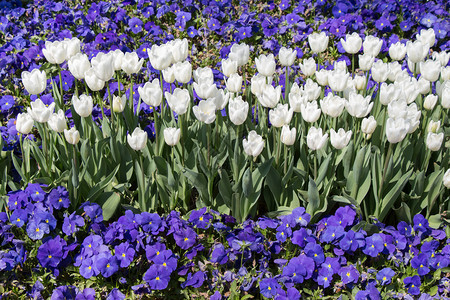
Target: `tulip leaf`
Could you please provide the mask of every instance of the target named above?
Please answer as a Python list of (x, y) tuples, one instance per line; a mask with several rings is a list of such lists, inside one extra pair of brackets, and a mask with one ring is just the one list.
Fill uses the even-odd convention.
[(387, 215), (390, 210), (392, 209), (394, 204), (401, 192), (404, 186), (405, 186), (409, 179), (413, 171), (412, 169), (406, 173), (398, 180), (393, 188), (389, 190), (388, 194), (382, 198), (381, 208), (380, 211), (379, 215), (375, 215), (381, 223)]
[(402, 221), (409, 222), (407, 223), (412, 224), (412, 220), (411, 211), (409, 207), (406, 202), (402, 202), (399, 208), (393, 208), (399, 220)]
[(118, 165), (111, 173), (102, 180), (93, 186), (90, 191), (86, 198), (87, 201), (95, 202), (95, 200), (104, 189), (111, 183), (114, 178), (120, 167), (120, 165)]
[[(271, 168), (267, 175), (267, 178), (266, 183), (268, 186), (276, 202), (277, 200), (277, 203), (280, 199), (284, 185), (282, 185), (282, 181), (280, 176), (277, 170), (271, 166)], [(280, 205), (280, 202), (276, 204)]]
[(308, 198), (308, 203), (306, 208), (306, 212), (307, 212), (312, 216), (314, 216), (314, 213), (319, 209), (320, 205), (320, 197), (319, 192), (317, 188), (317, 186), (314, 180), (310, 177), (309, 176), (308, 190), (307, 194)]
[(206, 179), (204, 175), (189, 169), (186, 168), (182, 170), (183, 175), (188, 179), (188, 180), (195, 188), (198, 192), (201, 198), (205, 200), (208, 200), (208, 184)]
[(101, 204), (102, 208), (104, 221), (108, 221), (114, 214), (119, 206), (121, 198), (120, 196), (121, 195), (116, 192), (112, 191), (108, 191), (103, 193), (99, 196), (97, 201)]
[(440, 214), (436, 214), (434, 215), (430, 215), (428, 218), (429, 226), (432, 228), (436, 229), (440, 228), (442, 224), (443, 224), (441, 215)]
[(228, 175), (225, 169), (219, 169), (218, 174), (219, 172), (220, 179), (218, 185), (219, 190), (219, 194), (222, 198), (227, 207), (231, 209), (232, 193), (233, 192)]
[(249, 195), (253, 193), (253, 185), (252, 174), (250, 168), (248, 168), (244, 173), (242, 181), (242, 189), (245, 196), (245, 197), (249, 197)]

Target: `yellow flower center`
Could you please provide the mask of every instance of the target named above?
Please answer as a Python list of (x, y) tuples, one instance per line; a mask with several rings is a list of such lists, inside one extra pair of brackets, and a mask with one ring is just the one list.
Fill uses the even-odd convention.
[(36, 232), (39, 232), (41, 230), (38, 228), (36, 228)]
[(110, 266), (109, 262), (106, 267), (109, 268)]
[(123, 252), (122, 257), (126, 257), (126, 254), (124, 253)]
[(163, 265), (165, 267), (168, 265), (164, 262)]
[(201, 221), (203, 221), (203, 216), (198, 219)]
[(188, 241), (188, 238), (186, 237), (185, 236), (184, 241)]
[(157, 279), (155, 280), (158, 280), (159, 282), (160, 278), (159, 276), (155, 278)]
[(48, 258), (52, 258), (52, 255), (48, 255)]
[(60, 197), (59, 202), (62, 202), (62, 199)]

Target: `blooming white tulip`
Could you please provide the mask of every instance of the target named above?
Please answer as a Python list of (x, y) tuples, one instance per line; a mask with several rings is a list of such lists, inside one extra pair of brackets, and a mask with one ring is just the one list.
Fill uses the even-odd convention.
[(341, 60), (339, 61), (335, 61), (333, 65), (335, 71), (336, 70), (342, 71), (344, 72), (348, 72), (347, 65), (345, 60)]
[(417, 63), (424, 60), (424, 59), (428, 53), (429, 47), (427, 44), (423, 44), (420, 40), (418, 40), (414, 42), (408, 41), (406, 46), (407, 50), (408, 59), (413, 63)]
[(231, 74), (229, 78), (226, 81), (226, 86), (228, 90), (229, 91), (233, 93), (237, 93), (241, 91), (242, 85), (242, 76), (241, 76), (236, 73), (232, 74)]
[(127, 98), (125, 94), (120, 97), (114, 95), (113, 98), (112, 107), (114, 112), (119, 113), (124, 111), (126, 103)]
[(164, 44), (159, 46), (155, 44), (151, 47), (150, 51), (147, 51), (150, 61), (151, 64), (153, 68), (160, 71), (165, 69), (169, 67), (174, 61), (172, 53), (172, 46), (168, 44)]
[(127, 134), (127, 141), (129, 145), (133, 150), (138, 151), (144, 149), (146, 145), (148, 137), (146, 132), (140, 128), (136, 127), (132, 134)]
[(443, 182), (444, 186), (445, 186), (450, 189), (450, 169), (448, 169), (445, 173), (443, 178)]
[(361, 125), (361, 131), (368, 136), (366, 137), (369, 138), (375, 130), (377, 125), (377, 123), (374, 117), (372, 116), (363, 119)]
[(73, 94), (72, 101), (74, 108), (78, 115), (82, 117), (87, 117), (91, 115), (93, 108), (93, 101), (92, 97), (88, 95), (83, 94), (78, 97), (74, 95)]
[(85, 74), (91, 67), (90, 63), (87, 55), (85, 54), (78, 53), (72, 57), (68, 60), (68, 66), (69, 70), (74, 77), (80, 80), (85, 78)]
[(174, 72), (175, 78), (178, 82), (183, 83), (187, 83), (191, 80), (192, 76), (192, 66), (190, 62), (186, 61), (182, 62), (179, 62), (175, 64), (174, 65)]
[(79, 142), (80, 138), (80, 135), (78, 129), (77, 131), (75, 127), (73, 127), (69, 129), (71, 130), (64, 129), (64, 134), (66, 141), (70, 144), (75, 145)]
[(238, 66), (237, 61), (231, 60), (233, 59), (227, 58), (229, 59), (223, 59), (222, 62), (222, 72), (225, 76), (230, 77), (232, 74), (237, 73), (237, 68)]
[(253, 95), (257, 96), (261, 95), (266, 84), (266, 77), (260, 74), (256, 74), (258, 75), (254, 75), (251, 79), (251, 91)]
[(95, 73), (93, 68), (90, 68), (89, 70), (85, 72), (85, 78), (84, 78), (89, 88), (93, 91), (99, 91), (104, 88), (105, 84), (105, 81), (104, 81), (97, 77), (97, 76)]
[(421, 112), (417, 107), (416, 103), (412, 103), (408, 105), (407, 111), (407, 115), (406, 119), (407, 119), (410, 125), (410, 127), (408, 133), (411, 133), (415, 131), (418, 127), (420, 123)]
[(440, 62), (429, 59), (424, 62), (420, 62), (419, 67), (420, 65), (420, 71), (422, 76), (427, 80), (431, 82), (435, 82), (439, 79), (440, 71), (441, 71), (440, 66), (441, 68)]
[(213, 97), (216, 108), (216, 110), (223, 110), (227, 104), (230, 97), (230, 93), (225, 93), (223, 89), (219, 89), (214, 98)]
[(358, 90), (363, 90), (365, 88), (366, 82), (366, 77), (361, 75), (356, 75), (353, 81), (354, 83), (355, 88)]
[(323, 69), (319, 70), (321, 71), (317, 71), (315, 72), (316, 78), (317, 83), (322, 86), (327, 86), (328, 84), (328, 75), (330, 71)]
[[(143, 58), (139, 59), (139, 58), (136, 52), (127, 52), (122, 59), (122, 65), (121, 67), (124, 72), (128, 75), (137, 73), (141, 70), (144, 60)], [(112, 55), (113, 59), (114, 59), (114, 54)]]
[(375, 59), (375, 57), (369, 54), (366, 54), (366, 53), (362, 55), (358, 55), (359, 59), (359, 66), (362, 71), (367, 71), (371, 69)]
[(122, 64), (125, 54), (119, 49), (115, 49), (117, 50), (112, 51), (112, 55), (114, 64), (114, 70), (117, 71), (121, 70), (122, 68)]
[(322, 112), (327, 115), (333, 117), (338, 117), (342, 113), (345, 106), (345, 99), (342, 98), (338, 96), (334, 96), (333, 93), (328, 93), (328, 94), (324, 99), (320, 100), (320, 104)]
[(345, 40), (341, 38), (341, 42), (342, 46), (347, 53), (351, 54), (355, 54), (359, 52), (361, 48), (362, 42), (362, 40), (360, 36), (355, 32), (350, 35), (348, 33), (346, 36), (346, 40)]
[(160, 85), (160, 82), (158, 78), (156, 78), (151, 82), (146, 82), (144, 86), (142, 87), (138, 87), (138, 92), (141, 98), (147, 105), (155, 107), (160, 105), (162, 100), (162, 93)]
[(442, 107), (446, 109), (450, 108), (450, 85), (447, 84), (443, 89), (442, 91), (441, 102)]
[(441, 80), (446, 81), (450, 80), (450, 66), (446, 66), (448, 67), (441, 67)]
[(215, 97), (215, 94), (216, 96), (218, 90), (216, 85), (214, 83), (210, 84), (205, 82), (201, 82), (201, 83), (194, 82), (193, 85), (195, 91), (198, 97), (202, 99), (207, 99)]
[(450, 79), (449, 81), (445, 81), (441, 83), (440, 81), (436, 82), (436, 94), (440, 97), (444, 96), (443, 95), (443, 92), (446, 87), (450, 87)]
[(435, 122), (432, 120), (431, 119), (427, 128), (428, 132), (430, 132), (437, 133), (437, 132), (440, 128), (440, 121)]
[(289, 129), (289, 126), (287, 125), (283, 125), (280, 138), (281, 142), (288, 146), (290, 146), (294, 144), (296, 137), (296, 128)]
[(346, 109), (351, 116), (359, 118), (362, 118), (369, 114), (373, 106), (373, 101), (372, 103), (370, 102), (371, 98), (370, 96), (365, 97), (365, 98), (360, 94), (358, 94), (354, 92), (350, 92), (349, 96), (349, 100), (348, 101), (347, 100), (345, 105)]
[(391, 81), (396, 81), (399, 75), (402, 71), (402, 68), (400, 64), (396, 61), (395, 61), (388, 64), (389, 66), (389, 72), (388, 79)]
[(41, 99), (37, 99), (33, 102), (31, 102), (31, 108), (27, 108), (27, 111), (30, 116), (36, 121), (40, 123), (46, 123), (50, 117), (54, 110), (55, 104), (54, 102), (49, 105), (48, 107), (43, 103)]
[(46, 41), (45, 44), (45, 48), (42, 49), (43, 54), (47, 60), (49, 62), (53, 64), (60, 64), (64, 62), (68, 57), (67, 56), (67, 43), (66, 43), (62, 41), (53, 41), (55, 42)]
[(289, 104), (291, 108), (292, 108), (294, 112), (301, 112), (301, 105), (307, 102), (307, 97), (308, 96), (304, 95), (303, 90), (298, 87), (297, 83), (296, 84), (295, 82), (291, 88), (289, 95)]
[(396, 42), (398, 43), (392, 44), (389, 48), (389, 56), (390, 56), (392, 60), (398, 61), (403, 60), (406, 54), (406, 46), (400, 42)]
[(394, 119), (392, 118), (388, 118), (386, 122), (386, 136), (389, 142), (393, 144), (397, 143), (403, 140), (408, 132), (410, 128), (410, 124), (408, 120), (401, 118)]
[(380, 87), (380, 98), (379, 96), (380, 102), (384, 105), (388, 105), (389, 103), (398, 99), (401, 93), (401, 90), (393, 84), (382, 83)]
[(168, 83), (172, 83), (176, 80), (175, 75), (176, 70), (175, 69), (175, 65), (173, 65), (167, 68), (162, 70), (163, 77), (164, 81)]
[(67, 125), (65, 115), (63, 111), (64, 110), (59, 109), (58, 112), (59, 113), (53, 113), (50, 117), (48, 121), (48, 124), (51, 129), (56, 132), (62, 132), (66, 129), (68, 128)]
[(273, 127), (281, 127), (284, 125), (288, 125), (290, 122), (292, 118), (293, 114), (293, 108), (289, 109), (288, 104), (278, 104), (275, 108), (270, 110), (269, 113), (269, 120)]
[(327, 48), (329, 42), (329, 38), (324, 31), (319, 33), (313, 33), (308, 36), (308, 42), (312, 52), (317, 54), (325, 51)]
[(198, 105), (199, 106), (194, 106), (193, 109), (194, 114), (198, 120), (207, 124), (210, 124), (215, 121), (216, 116), (215, 111), (216, 113), (216, 109), (215, 104), (213, 99), (209, 99), (207, 100), (201, 100)]
[[(420, 94), (424, 95), (429, 93), (430, 89), (430, 82), (427, 80), (422, 76), (417, 80), (416, 87)], [(412, 78), (413, 81), (417, 79), (413, 78)]]
[(180, 62), (185, 61), (188, 55), (188, 41), (185, 37), (184, 39), (176, 39), (172, 41), (169, 43), (172, 56), (173, 60), (173, 64), (174, 63)]
[(337, 70), (332, 70), (334, 71), (329, 72), (328, 80), (328, 84), (332, 90), (332, 91), (337, 92), (345, 91), (344, 90), (347, 86), (347, 82), (349, 77), (349, 73)]
[(30, 72), (24, 70), (21, 74), (22, 82), (25, 88), (28, 92), (28, 93), (32, 95), (36, 95), (41, 93), (46, 89), (47, 83), (46, 72), (44, 71), (41, 72), (39, 69), (34, 69)]
[(262, 137), (256, 133), (257, 132), (253, 130), (249, 132), (247, 139), (243, 139), (243, 145), (244, 151), (247, 155), (252, 156), (255, 158), (261, 153), (264, 147), (264, 141)]
[(407, 103), (409, 104), (415, 101), (415, 100), (419, 94), (419, 90), (414, 82), (410, 81), (404, 81), (400, 83), (402, 93), (401, 94), (399, 98), (403, 98), (406, 99)]
[(76, 37), (74, 37), (70, 39), (65, 38), (62, 42), (66, 44), (66, 59), (69, 59), (79, 53), (80, 53), (80, 40)]
[(34, 120), (30, 114), (26, 113), (19, 113), (17, 116), (15, 124), (16, 128), (16, 130), (20, 133), (24, 134), (28, 134), (31, 130), (32, 129), (34, 124)]
[(384, 82), (387, 80), (389, 73), (389, 65), (383, 62), (382, 60), (377, 60), (372, 66), (371, 71), (373, 80), (380, 83), (380, 82)]
[(249, 106), (248, 102), (243, 101), (241, 96), (229, 100), (228, 109), (230, 121), (237, 126), (243, 124), (247, 118), (249, 107)]
[(426, 139), (426, 145), (429, 150), (434, 151), (438, 151), (441, 147), (444, 137), (444, 133), (442, 132), (438, 134), (436, 133), (429, 132)]
[(331, 128), (330, 133), (330, 141), (333, 147), (337, 149), (342, 149), (347, 146), (350, 140), (352, 135), (352, 131), (350, 130), (346, 132), (343, 128), (340, 128), (337, 133), (333, 128)]
[(186, 113), (189, 105), (190, 99), (189, 91), (185, 89), (176, 88), (173, 92), (173, 94), (168, 93), (170, 92), (165, 92), (165, 97), (170, 107), (177, 115), (181, 115)]
[(420, 41), (424, 44), (427, 44), (429, 48), (434, 46), (435, 42), (435, 33), (433, 28), (429, 28), (428, 30), (422, 29), (419, 34), (416, 34), (416, 39)]
[(193, 73), (195, 83), (196, 82), (200, 84), (201, 83), (205, 83), (210, 84), (210, 85), (214, 83), (214, 76), (211, 68), (207, 67), (202, 67), (204, 68), (197, 68)]
[(248, 62), (249, 58), (250, 50), (249, 46), (244, 43), (240, 43), (242, 44), (233, 44), (233, 45), (230, 50), (229, 57), (231, 59), (237, 62), (238, 66), (242, 66), (246, 64)]
[(312, 150), (318, 150), (322, 148), (326, 143), (328, 138), (328, 133), (322, 134), (322, 128), (311, 127), (308, 132), (307, 137), (307, 146)]
[(397, 74), (395, 78), (395, 82), (393, 83), (400, 83), (406, 81), (410, 81), (411, 79), (407, 70), (405, 69), (402, 70), (402, 71)]
[(432, 55), (432, 58), (437, 61), (439, 61), (442, 67), (448, 66), (447, 65), (450, 59), (450, 52), (442, 51), (440, 52), (434, 51)]
[(100, 52), (91, 60), (92, 68), (93, 69), (96, 76), (100, 79), (104, 81), (109, 81), (113, 76), (115, 69), (114, 70), (113, 56), (112, 52), (111, 52), (107, 54)]
[(163, 132), (165, 141), (169, 146), (173, 146), (177, 145), (180, 139), (181, 133), (181, 132), (180, 128), (176, 128), (170, 127), (169, 128), (165, 128)]
[(317, 99), (320, 95), (321, 91), (321, 87), (315, 82), (311, 79), (309, 77), (306, 81), (305, 85), (303, 87), (304, 94), (307, 96), (308, 101), (313, 101)]
[(402, 118), (406, 118), (407, 116), (407, 103), (405, 99), (401, 98), (400, 99), (392, 101), (388, 104), (387, 112), (389, 117), (395, 119)]
[(272, 108), (276, 106), (280, 100), (281, 94), (281, 86), (277, 86), (275, 89), (272, 85), (266, 84), (263, 88), (262, 92), (258, 97), (257, 95), (258, 100), (263, 107), (265, 107)]
[(266, 55), (262, 54), (257, 58), (255, 60), (256, 65), (258, 72), (262, 75), (267, 76), (271, 76), (275, 73), (276, 63), (273, 54)]
[(374, 57), (376, 57), (379, 53), (383, 44), (383, 40), (382, 40), (377, 37), (369, 35), (370, 36), (366, 36), (364, 41), (363, 44), (363, 48), (364, 54), (368, 54)]
[(435, 106), (437, 102), (438, 96), (436, 95), (431, 94), (427, 96), (426, 96), (423, 103), (423, 107), (427, 110), (432, 110)]
[(317, 101), (312, 101), (314, 102), (306, 102), (306, 104), (302, 104), (301, 106), (301, 110), (302, 116), (305, 121), (309, 123), (313, 123), (317, 121), (319, 118), (321, 113), (321, 109), (318, 106)]
[(303, 60), (303, 61), (304, 62), (299, 64), (301, 70), (305, 76), (309, 77), (315, 74), (316, 70), (316, 63), (314, 59), (314, 58), (311, 57), (311, 58)]
[(293, 65), (295, 59), (297, 54), (297, 51), (292, 49), (287, 49), (289, 48), (282, 47), (279, 52), (279, 56), (280, 64), (283, 66), (289, 66)]

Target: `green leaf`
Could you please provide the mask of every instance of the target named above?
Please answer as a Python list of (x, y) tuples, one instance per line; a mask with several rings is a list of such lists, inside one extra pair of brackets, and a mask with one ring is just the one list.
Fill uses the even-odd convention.
[[(266, 177), (267, 178), (266, 183), (268, 186), (275, 200), (276, 201), (281, 198), (281, 195), (284, 188), (281, 177), (277, 170), (271, 166), (271, 168)], [(280, 205), (280, 203), (277, 204)]]
[(379, 221), (382, 222), (388, 213), (393, 207), (394, 204), (401, 192), (404, 186), (405, 186), (409, 179), (413, 171), (412, 169), (411, 169), (400, 178), (395, 185), (381, 201), (382, 201), (380, 212), (380, 214), (376, 216)]
[(118, 165), (109, 175), (99, 182), (92, 187), (89, 193), (86, 198), (86, 202), (87, 201), (95, 202), (96, 198), (98, 197), (100, 193), (102, 193), (105, 188), (111, 183), (114, 178), (114, 177), (119, 169), (120, 165)]
[(309, 179), (308, 188), (308, 203), (306, 208), (306, 212), (313, 216), (315, 212), (319, 209), (320, 205), (320, 199), (319, 192), (317, 188), (317, 186), (314, 180), (310, 177)]
[(244, 173), (242, 181), (242, 189), (245, 196), (245, 197), (249, 197), (249, 195), (253, 193), (253, 185), (252, 174), (250, 168), (248, 168)]
[(121, 198), (119, 193), (112, 191), (108, 191), (110, 192), (105, 192), (98, 198), (98, 202), (102, 203), (103, 202), (102, 206), (103, 216), (104, 220), (107, 221), (113, 216), (120, 204), (120, 202)]
[(231, 209), (232, 193), (232, 187), (227, 173), (225, 169), (219, 169), (219, 173), (220, 179), (218, 184), (219, 192), (220, 195), (224, 201), (227, 206), (227, 207)]
[(209, 203), (208, 194), (208, 184), (206, 179), (204, 175), (189, 169), (186, 168), (182, 170), (183, 175), (188, 179), (188, 180), (196, 189), (199, 193), (201, 198), (208, 201)]
[(428, 219), (430, 227), (436, 229), (440, 228), (443, 223), (440, 214), (437, 214), (429, 216), (429, 219)]

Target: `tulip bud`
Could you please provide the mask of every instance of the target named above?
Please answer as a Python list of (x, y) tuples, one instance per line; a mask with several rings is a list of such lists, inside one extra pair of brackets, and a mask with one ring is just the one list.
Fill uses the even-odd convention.
[(426, 140), (426, 145), (429, 150), (434, 151), (438, 151), (441, 147), (444, 137), (444, 133), (442, 132), (438, 134), (436, 133), (428, 132), (428, 134)]
[(296, 137), (296, 128), (289, 129), (289, 126), (287, 125), (283, 125), (280, 138), (281, 142), (288, 146), (290, 146), (294, 144)]
[(444, 186), (448, 188), (449, 190), (450, 188), (450, 169), (448, 169), (445, 173), (443, 178), (443, 182)]
[(289, 109), (287, 104), (278, 104), (275, 108), (270, 110), (269, 113), (269, 120), (273, 127), (281, 127), (284, 125), (288, 125), (290, 122), (292, 118), (293, 114), (293, 108)]
[(165, 128), (163, 132), (165, 141), (169, 146), (173, 146), (177, 145), (180, 139), (181, 133), (181, 132), (180, 128), (175, 128), (171, 127), (169, 128)]
[(372, 134), (375, 130), (377, 125), (377, 123), (374, 117), (372, 116), (363, 119), (361, 125), (361, 131), (365, 134), (368, 136), (365, 138), (369, 139)]
[(304, 62), (299, 64), (301, 70), (307, 78), (315, 74), (316, 70), (316, 64), (314, 58), (311, 57), (311, 58), (303, 60), (303, 61)]
[(47, 41), (45, 43), (45, 48), (41, 49), (47, 61), (53, 64), (60, 64), (64, 62), (67, 58), (67, 43), (66, 43), (62, 41), (57, 41), (53, 42)]
[(78, 115), (82, 117), (87, 117), (91, 115), (93, 108), (93, 101), (92, 97), (88, 95), (83, 94), (79, 96), (79, 99), (75, 94), (72, 98), (72, 101), (74, 108)]
[(139, 58), (136, 52), (127, 52), (122, 59), (122, 65), (121, 67), (124, 72), (128, 75), (134, 74), (139, 72), (141, 70), (144, 60), (143, 58), (139, 59)]
[(17, 131), (23, 134), (27, 134), (31, 131), (32, 127), (33, 129), (34, 121), (31, 115), (27, 113), (19, 113), (17, 116), (15, 124), (16, 128)]
[(374, 57), (376, 57), (379, 53), (383, 44), (383, 40), (380, 39), (374, 36), (369, 36), (371, 35), (367, 36), (366, 36), (364, 41), (363, 44), (363, 50), (365, 54), (368, 54)]
[(155, 107), (160, 105), (162, 100), (162, 93), (160, 85), (160, 82), (158, 78), (155, 78), (152, 82), (148, 82), (142, 87), (138, 87), (138, 92), (141, 98), (146, 104), (150, 106)]
[(403, 60), (406, 54), (406, 46), (400, 42), (396, 42), (398, 43), (392, 44), (389, 48), (389, 56), (390, 56), (392, 60), (398, 61)]
[(222, 60), (222, 72), (226, 77), (230, 77), (232, 74), (237, 73), (237, 68), (238, 66), (237, 61), (231, 60), (233, 59), (227, 58), (229, 59)]
[(280, 64), (283, 66), (290, 66), (293, 64), (296, 57), (297, 52), (296, 50), (288, 49), (284, 47), (282, 47), (279, 52), (279, 56)]
[(431, 95), (426, 96), (423, 103), (423, 107), (427, 110), (432, 110), (435, 106), (437, 102), (438, 97), (436, 96), (438, 95), (429, 94)]
[(67, 129), (67, 125), (65, 115), (63, 111), (64, 110), (59, 109), (57, 113), (52, 114), (49, 119), (48, 122), (49, 127), (56, 132), (62, 132)]
[(422, 63), (421, 61), (419, 65), (420, 67), (421, 76), (422, 76), (427, 80), (431, 82), (435, 82), (439, 79), (440, 71), (440, 67), (441, 67), (439, 62), (430, 59)]
[(355, 88), (358, 90), (363, 90), (365, 86), (366, 82), (366, 77), (364, 76), (356, 75), (354, 79)]
[(272, 76), (275, 72), (276, 65), (275, 61), (274, 56), (273, 54), (265, 55), (261, 54), (258, 58), (255, 59), (256, 66), (259, 73), (264, 76)]
[(333, 128), (330, 131), (330, 140), (333, 147), (337, 149), (341, 149), (347, 146), (350, 140), (352, 135), (352, 131), (350, 130), (346, 132), (343, 128), (340, 128), (337, 133)]
[(249, 53), (250, 49), (249, 46), (244, 43), (240, 44), (233, 44), (233, 45), (230, 50), (229, 57), (232, 60), (236, 61), (238, 65), (238, 66), (242, 66), (246, 64), (248, 62), (249, 58)]
[(305, 121), (309, 123), (313, 123), (317, 121), (319, 118), (321, 114), (321, 110), (318, 106), (317, 100), (312, 102), (306, 102), (306, 104), (302, 104), (301, 106), (301, 110), (302, 116)]
[(186, 61), (184, 62), (179, 62), (174, 65), (174, 71), (175, 79), (180, 83), (187, 83), (191, 80), (192, 76), (192, 66), (190, 62)]
[(85, 74), (91, 67), (90, 63), (87, 55), (85, 54), (78, 53), (69, 59), (68, 64), (68, 66), (69, 70), (74, 77), (80, 80), (85, 78)]
[(364, 54), (362, 55), (358, 55), (359, 59), (359, 66), (362, 71), (367, 71), (371, 69), (375, 59), (375, 57), (370, 55), (371, 54)]
[(248, 102), (243, 101), (241, 96), (240, 96), (233, 99), (230, 99), (228, 106), (229, 114), (230, 121), (237, 126), (243, 124), (247, 118), (249, 107), (249, 106)]
[(112, 107), (114, 112), (119, 113), (123, 112), (125, 108), (127, 98), (125, 94), (120, 97), (115, 95), (113, 96), (113, 100)]
[(31, 102), (31, 108), (27, 109), (28, 114), (36, 121), (40, 123), (46, 123), (50, 117), (54, 110), (55, 104), (54, 102), (49, 105), (48, 107), (43, 103), (41, 99), (38, 99), (33, 102)]
[(64, 134), (66, 141), (70, 144), (75, 145), (79, 142), (80, 138), (80, 135), (78, 129), (77, 131), (75, 127), (73, 127), (69, 129), (71, 130), (64, 129)]
[(253, 130), (249, 132), (247, 139), (243, 139), (243, 145), (244, 151), (247, 155), (252, 156), (255, 158), (261, 153), (264, 147), (264, 141), (262, 137), (256, 133), (257, 132)]
[(435, 122), (432, 120), (430, 120), (428, 127), (427, 126), (428, 132), (437, 133), (437, 132), (440, 128), (440, 121)]
[(174, 61), (172, 53), (172, 49), (171, 45), (167, 44), (164, 44), (159, 46), (155, 44), (151, 47), (151, 50), (147, 52), (150, 60), (150, 62), (153, 68), (160, 71), (165, 69), (169, 67)]
[(342, 46), (347, 53), (351, 54), (355, 54), (359, 52), (361, 48), (362, 42), (362, 40), (360, 36), (355, 32), (350, 35), (348, 33), (346, 36), (346, 40), (345, 40), (341, 38), (341, 42)]
[(307, 143), (308, 147), (312, 150), (318, 150), (322, 148), (326, 143), (328, 138), (328, 134), (322, 134), (322, 128), (311, 127), (308, 132), (307, 137)]
[(172, 83), (174, 82), (176, 78), (175, 77), (175, 65), (172, 65), (172, 66), (162, 70), (164, 82), (165, 80), (168, 83)]
[(308, 42), (312, 52), (317, 54), (325, 51), (327, 48), (329, 42), (329, 38), (324, 31), (320, 33), (313, 33), (308, 36)]
[(321, 87), (315, 82), (311, 79), (309, 77), (306, 81), (306, 83), (303, 88), (304, 89), (304, 93), (307, 97), (308, 102), (309, 101), (313, 101), (317, 99), (320, 95), (321, 91)]
[(201, 100), (198, 105), (199, 106), (194, 106), (193, 109), (194, 114), (198, 120), (205, 123), (206, 124), (210, 124), (215, 121), (216, 115), (215, 113), (216, 109), (213, 99), (210, 99), (206, 100)]
[(93, 91), (99, 91), (104, 88), (105, 83), (106, 82), (97, 77), (97, 76), (95, 73), (93, 68), (90, 68), (89, 70), (85, 72), (85, 78), (84, 78), (89, 88)]
[(176, 88), (173, 92), (173, 94), (168, 93), (170, 92), (165, 92), (165, 97), (170, 107), (177, 115), (181, 115), (186, 113), (189, 105), (190, 99), (189, 91), (185, 89)]
[(232, 73), (226, 82), (226, 86), (229, 92), (236, 93), (240, 92), (242, 87), (242, 77), (236, 73), (233, 74)]
[(44, 71), (41, 72), (39, 69), (34, 69), (30, 72), (24, 70), (21, 74), (22, 82), (25, 88), (28, 92), (28, 93), (32, 95), (36, 95), (41, 93), (46, 89), (47, 83), (46, 72)]
[(403, 140), (408, 132), (410, 128), (410, 124), (408, 120), (401, 118), (394, 119), (392, 118), (388, 118), (386, 122), (386, 136), (389, 142), (394, 144), (399, 142)]
[(127, 141), (130, 146), (133, 150), (138, 151), (144, 149), (146, 145), (147, 141), (147, 133), (138, 127), (137, 126), (131, 135), (129, 133), (127, 136)]

